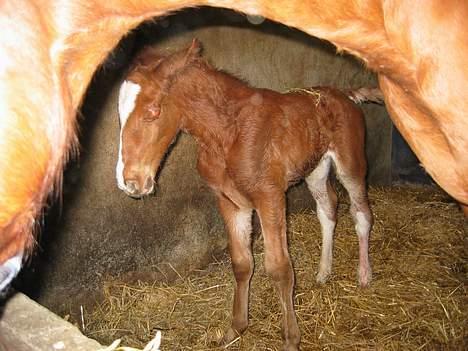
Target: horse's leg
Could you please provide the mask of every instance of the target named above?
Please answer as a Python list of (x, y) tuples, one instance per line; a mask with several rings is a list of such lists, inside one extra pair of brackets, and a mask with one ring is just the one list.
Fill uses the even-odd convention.
[[(373, 219), (371, 211), (369, 207), (365, 180), (366, 168), (365, 162), (357, 162), (348, 164), (341, 162), (338, 156), (334, 155), (333, 160), (335, 164), (338, 177), (340, 181), (348, 192), (350, 199), (350, 212), (353, 218), (355, 225), (355, 229), (359, 239), (359, 267), (358, 272), (359, 282), (362, 287), (366, 286), (370, 283), (372, 275), (368, 252), (368, 243), (370, 231), (372, 227)], [(365, 160), (364, 156), (357, 154), (347, 158), (351, 160)]]
[(283, 322), (282, 328), (284, 343), (284, 350), (290, 351), (299, 350), (300, 334), (293, 305), (294, 272), (288, 251), (286, 229), (285, 200), (285, 196), (283, 192), (279, 191), (260, 194), (256, 194), (253, 200), (260, 219), (264, 239), (265, 261), (265, 268), (267, 273), (274, 283), (278, 291), (282, 308)]
[(218, 204), (228, 232), (229, 238), (229, 247), (232, 263), (232, 267), (236, 282), (233, 304), (232, 319), (232, 324), (225, 334), (222, 343), (226, 344), (231, 342), (239, 336), (248, 327), (248, 310), (249, 288), (250, 280), (253, 273), (254, 264), (251, 249), (252, 209), (248, 208), (240, 209), (229, 200), (220, 194), (218, 197)]
[(322, 238), (322, 250), (318, 273), (316, 279), (319, 283), (324, 283), (330, 275), (332, 268), (332, 259), (333, 237), (336, 224), (336, 213), (337, 197), (335, 192), (328, 179), (330, 170), (331, 160), (330, 156), (325, 156), (314, 170), (306, 179), (306, 183), (316, 202), (317, 208), (317, 216), (321, 224)]
[(362, 287), (367, 286), (370, 282), (372, 278), (372, 272), (370, 262), (369, 260), (368, 247), (369, 236), (373, 221), (372, 214), (369, 207), (368, 202), (366, 188), (364, 181), (359, 182), (345, 181), (343, 183), (349, 194), (351, 203), (350, 212), (353, 218), (355, 225), (355, 229), (357, 233), (359, 240), (359, 282)]

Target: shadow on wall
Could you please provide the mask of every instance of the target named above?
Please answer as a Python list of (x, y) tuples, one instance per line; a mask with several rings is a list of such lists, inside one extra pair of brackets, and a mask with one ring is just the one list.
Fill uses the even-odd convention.
[(397, 129), (393, 125), (392, 132), (392, 159), (391, 163), (392, 175), (392, 183), (411, 183), (431, 185), (435, 184), (432, 179), (425, 171), (417, 157), (412, 151)]
[[(288, 27), (257, 18), (249, 18), (228, 10), (202, 8), (188, 10), (144, 24), (126, 38), (95, 75), (80, 113), (81, 128), (80, 139), (82, 146), (79, 160), (70, 164), (66, 173), (62, 208), (57, 205), (49, 210), (39, 250), (29, 270), (23, 273), (18, 287), (56, 312), (76, 312), (80, 304), (96, 291), (106, 276), (129, 280), (139, 279), (150, 280), (169, 279), (179, 273), (184, 274), (203, 266), (225, 250), (226, 242), (223, 225), (212, 194), (196, 172), (196, 148), (193, 140), (186, 136), (181, 136), (160, 171), (156, 195), (139, 201), (130, 199), (117, 188), (115, 178), (119, 133), (117, 108), (118, 90), (129, 59), (142, 46), (152, 44), (164, 50), (172, 51), (187, 45), (195, 36), (203, 42), (205, 56), (216, 66), (244, 79), (252, 85), (282, 91), (295, 87), (309, 87), (317, 85), (330, 85), (343, 88), (354, 88), (377, 85), (375, 74), (365, 70), (361, 64), (348, 56), (337, 56), (331, 45)], [(369, 105), (364, 107), (368, 132), (366, 150), (369, 162), (368, 180), (374, 184), (389, 184), (391, 177), (391, 124), (384, 107)], [(288, 195), (289, 210), (294, 211), (315, 205), (303, 185), (291, 189)]]

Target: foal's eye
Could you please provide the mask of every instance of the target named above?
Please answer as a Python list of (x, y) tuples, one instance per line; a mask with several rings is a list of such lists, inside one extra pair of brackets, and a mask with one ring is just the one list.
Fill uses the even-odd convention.
[(157, 119), (160, 115), (160, 108), (157, 106), (153, 105), (149, 107), (143, 118), (144, 121), (147, 122), (151, 122)]
[(153, 113), (147, 112), (143, 117), (143, 121), (146, 122), (152, 122), (158, 118), (152, 114)]

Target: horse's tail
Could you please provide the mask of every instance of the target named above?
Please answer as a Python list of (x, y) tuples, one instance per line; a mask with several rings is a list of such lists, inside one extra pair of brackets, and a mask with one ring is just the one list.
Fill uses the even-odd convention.
[(344, 90), (345, 95), (355, 103), (358, 104), (367, 103), (365, 102), (380, 104), (384, 104), (384, 100), (382, 92), (379, 88), (361, 88), (353, 90)]

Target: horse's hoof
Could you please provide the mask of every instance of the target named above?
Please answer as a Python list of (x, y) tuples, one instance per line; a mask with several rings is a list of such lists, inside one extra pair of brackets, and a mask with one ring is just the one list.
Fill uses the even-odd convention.
[(232, 328), (229, 328), (224, 335), (219, 344), (221, 344), (218, 346), (222, 346), (225, 347), (236, 342), (239, 338), (240, 340), (240, 333), (236, 330)]
[(359, 272), (359, 284), (361, 288), (364, 288), (369, 286), (372, 279), (372, 273), (370, 268), (366, 269), (360, 269)]
[(331, 272), (330, 270), (320, 270), (316, 276), (316, 280), (318, 283), (323, 284), (329, 279)]
[(285, 344), (283, 347), (283, 351), (298, 351), (300, 350), (299, 345), (295, 343), (290, 343), (292, 344)]

